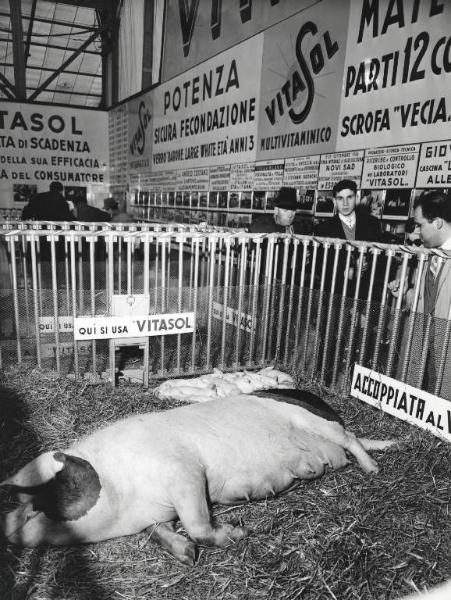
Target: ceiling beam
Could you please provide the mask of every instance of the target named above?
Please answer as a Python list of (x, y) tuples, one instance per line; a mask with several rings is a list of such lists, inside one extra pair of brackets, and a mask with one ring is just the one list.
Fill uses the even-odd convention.
[(25, 65), (23, 39), (23, 34), (21, 14), (21, 3), (16, 0), (9, 0), (10, 6), (10, 15), (12, 35), (14, 71), (15, 85), (15, 95), (17, 100), (26, 100)]
[(30, 45), (33, 28), (35, 14), (36, 8), (37, 0), (33, 0), (30, 16), (27, 34), (27, 36), (25, 48), (25, 66), (27, 65), (27, 61), (30, 54)]
[[(58, 20), (51, 18), (35, 17), (37, 16), (32, 17), (28, 15), (22, 15), (22, 20), (29, 20), (31, 19), (37, 22), (40, 22), (52, 25), (58, 25), (72, 29), (76, 29), (92, 31), (92, 26), (85, 25), (81, 25), (73, 23), (66, 21)], [(10, 13), (8, 12), (0, 11), (0, 17), (9, 17)]]
[(5, 94), (11, 99), (15, 99), (15, 89), (13, 85), (0, 71), (0, 81)]
[(2, 91), (8, 99), (13, 100), (15, 100), (15, 95), (11, 93), (10, 89), (7, 86), (0, 83), (0, 91)]
[(68, 65), (72, 63), (85, 49), (88, 46), (100, 35), (101, 31), (102, 30), (98, 29), (63, 63), (43, 84), (30, 95), (29, 100), (31, 101), (35, 99), (42, 91), (46, 89), (48, 85), (62, 73)]
[(70, 5), (76, 7), (90, 8), (97, 10), (106, 10), (111, 11), (112, 1), (110, 0), (55, 0), (57, 3), (62, 4)]
[[(101, 74), (89, 72), (79, 71), (65, 70), (64, 72), (68, 74), (75, 75), (90, 77), (95, 78), (101, 78), (102, 76)], [(27, 70), (34, 70), (50, 72), (54, 72), (53, 68), (33, 66), (34, 65), (27, 65)], [(0, 62), (0, 67), (14, 67), (13, 63)]]

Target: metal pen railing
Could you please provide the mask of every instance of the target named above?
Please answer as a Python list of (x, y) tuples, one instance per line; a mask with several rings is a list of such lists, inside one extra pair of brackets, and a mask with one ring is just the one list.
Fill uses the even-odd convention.
[[(430, 254), (438, 255), (443, 264), (450, 259), (444, 252), (403, 246), (274, 234), (253, 234), (216, 229), (208, 232), (181, 225), (168, 226), (25, 222), (8, 221), (0, 224), (0, 271), (2, 275), (0, 316), (2, 364), (26, 361), (77, 376), (114, 376), (116, 346), (101, 340), (73, 342), (73, 321), (80, 316), (110, 315), (113, 296), (145, 297), (148, 314), (191, 311), (196, 313), (195, 333), (155, 337), (143, 344), (144, 351), (132, 360), (140, 365), (145, 385), (150, 378), (187, 375), (219, 369), (256, 368), (273, 364), (291, 370), (302, 378), (313, 379), (334, 390), (347, 390), (355, 361), (421, 388), (433, 346), (437, 376), (433, 392), (440, 394), (451, 363), (451, 310), (439, 320), (418, 310)], [(403, 282), (397, 299), (391, 294), (389, 283), (397, 277)], [(404, 293), (409, 280), (410, 307), (406, 307)], [(433, 336), (441, 341), (435, 346)]]

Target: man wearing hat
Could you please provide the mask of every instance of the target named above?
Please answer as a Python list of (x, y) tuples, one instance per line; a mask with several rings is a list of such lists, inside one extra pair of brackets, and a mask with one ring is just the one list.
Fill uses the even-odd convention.
[(116, 223), (132, 223), (134, 222), (133, 218), (124, 211), (120, 210), (118, 202), (112, 197), (109, 197), (104, 200), (104, 209), (110, 214), (111, 218), (111, 222)]
[(304, 233), (301, 223), (295, 222), (295, 215), (297, 207), (296, 189), (287, 187), (281, 187), (274, 202), (274, 210), (273, 215), (267, 214), (259, 216), (253, 220), (249, 228), (249, 232), (254, 233), (281, 233), (300, 234)]

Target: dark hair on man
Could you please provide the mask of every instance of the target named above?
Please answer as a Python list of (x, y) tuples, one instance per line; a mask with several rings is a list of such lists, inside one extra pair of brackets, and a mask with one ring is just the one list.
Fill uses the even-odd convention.
[(64, 189), (64, 187), (62, 183), (58, 181), (52, 181), (50, 184), (50, 190), (55, 192), (59, 192), (62, 193)]
[(421, 207), (424, 218), (431, 222), (436, 218), (443, 218), (446, 222), (451, 223), (451, 197), (447, 194), (438, 190), (432, 190), (434, 191), (424, 193), (414, 201), (414, 209)]
[(349, 189), (354, 192), (355, 195), (357, 192), (357, 185), (354, 180), (344, 179), (337, 183), (333, 188), (333, 195), (334, 197), (340, 192), (345, 189)]

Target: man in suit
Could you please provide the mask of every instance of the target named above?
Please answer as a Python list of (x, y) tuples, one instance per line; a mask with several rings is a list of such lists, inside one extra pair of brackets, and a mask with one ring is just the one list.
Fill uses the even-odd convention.
[(297, 205), (296, 189), (287, 187), (281, 187), (274, 201), (274, 211), (272, 215), (266, 214), (256, 217), (252, 222), (249, 228), (249, 232), (254, 233), (281, 233), (300, 234), (304, 233), (301, 223), (295, 221)]
[(376, 218), (370, 215), (367, 210), (356, 210), (357, 192), (357, 186), (355, 182), (351, 180), (342, 180), (335, 185), (333, 190), (335, 213), (334, 217), (323, 222), (318, 227), (316, 233), (318, 236), (345, 239), (349, 241), (381, 241), (381, 236), (380, 221)]
[[(443, 347), (446, 340), (446, 329), (451, 316), (451, 197), (440, 191), (432, 191), (422, 195), (414, 203), (414, 219), (417, 230), (425, 247), (440, 249), (447, 257), (442, 262), (435, 256), (431, 256), (423, 269), (416, 312), (421, 315), (413, 339), (407, 377), (408, 382), (416, 385), (416, 376), (419, 372), (422, 350), (427, 344), (428, 350), (425, 378), (422, 385), (433, 393), (436, 387), (438, 371), (442, 355), (446, 357), (443, 379), (439, 387), (438, 395), (451, 401), (451, 346)], [(397, 297), (400, 290), (400, 280), (394, 280), (389, 284), (392, 294)], [(406, 297), (406, 304), (409, 309), (413, 298), (413, 293), (404, 284), (403, 291)], [(425, 329), (422, 325), (430, 320), (429, 334), (425, 340)], [(401, 355), (400, 363), (404, 359)]]
[[(351, 242), (355, 241), (382, 242), (382, 236), (380, 222), (377, 218), (371, 215), (365, 207), (359, 210), (356, 205), (357, 201), (357, 186), (354, 181), (345, 179), (337, 183), (333, 189), (335, 216), (322, 222), (315, 229), (315, 234), (319, 237), (337, 238)], [(335, 293), (340, 294), (343, 286), (346, 260), (346, 252), (342, 247), (338, 263)], [(359, 299), (366, 299), (369, 285), (369, 272), (370, 258), (365, 258), (363, 265), (363, 275), (360, 284)], [(355, 275), (357, 266), (356, 259), (357, 253), (354, 251), (349, 273), (348, 296), (353, 296), (356, 280)], [(332, 253), (329, 249), (328, 262), (328, 270), (327, 285), (331, 284), (333, 260)]]
[(48, 192), (40, 193), (31, 198), (29, 204), (25, 206), (22, 212), (22, 219), (24, 220), (63, 221), (73, 221), (73, 216), (63, 195), (64, 188), (61, 182), (57, 181), (52, 181)]

